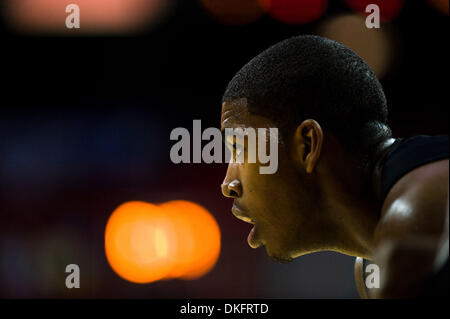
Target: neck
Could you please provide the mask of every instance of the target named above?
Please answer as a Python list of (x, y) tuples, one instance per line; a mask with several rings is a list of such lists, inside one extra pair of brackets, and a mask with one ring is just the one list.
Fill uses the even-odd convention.
[[(381, 183), (381, 172), (380, 161), (387, 153), (394, 140), (390, 139), (380, 145), (376, 151), (374, 164), (362, 168), (359, 162), (344, 152), (337, 152), (333, 150), (333, 157), (328, 157), (333, 160), (327, 165), (329, 169), (325, 173), (323, 177), (325, 207), (329, 219), (333, 223), (332, 228), (337, 230), (333, 237), (334, 244), (332, 249), (348, 255), (371, 259), (373, 248), (373, 237), (379, 218), (382, 203), (379, 198)], [(371, 173), (367, 174), (368, 168)]]
[(384, 165), (387, 154), (390, 151), (395, 140), (394, 138), (390, 138), (380, 145), (379, 149), (375, 158), (372, 165), (368, 166), (367, 176), (369, 176), (369, 182), (375, 195), (380, 202), (381, 200), (381, 191), (382, 173), (382, 169)]

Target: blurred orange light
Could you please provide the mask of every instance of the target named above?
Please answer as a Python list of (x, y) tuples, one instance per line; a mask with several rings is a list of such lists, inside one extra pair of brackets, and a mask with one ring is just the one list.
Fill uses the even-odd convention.
[[(5, 16), (6, 20), (13, 27), (22, 31), (33, 32), (75, 32), (126, 32), (159, 20), (173, 1), (168, 0), (62, 0), (7, 0), (5, 4)], [(77, 4), (80, 10), (80, 28), (75, 30), (66, 28), (65, 21), (69, 13), (66, 13), (66, 7), (70, 4)]]
[(262, 7), (274, 18), (282, 22), (289, 24), (306, 24), (314, 21), (321, 17), (326, 10), (328, 2), (327, 0), (260, 0)]
[(176, 226), (177, 231), (179, 235), (176, 256), (178, 261), (177, 266), (172, 271), (171, 276), (186, 279), (194, 279), (202, 276), (212, 269), (218, 258), (220, 250), (220, 231), (216, 221), (208, 211), (201, 206), (191, 202), (178, 200), (165, 203), (161, 205)]
[(128, 202), (118, 207), (112, 214), (106, 226), (105, 237), (105, 250), (107, 259), (113, 270), (121, 277), (132, 282), (141, 283), (147, 283), (159, 280), (172, 278), (193, 279), (202, 276), (212, 269), (218, 258), (220, 250), (220, 232), (216, 221), (208, 211), (199, 205), (186, 201), (172, 201), (159, 206), (143, 202)]
[(167, 275), (174, 265), (172, 256), (176, 247), (176, 234), (172, 226), (165, 217), (162, 210), (155, 205), (143, 202), (128, 202), (118, 207), (113, 213), (109, 219), (106, 227), (105, 236), (105, 250), (108, 261), (114, 271), (123, 278), (132, 282), (141, 283), (146, 283), (162, 279)]
[(263, 15), (265, 12), (257, 0), (199, 0), (204, 9), (215, 19), (224, 24), (231, 25), (244, 25), (255, 21)]

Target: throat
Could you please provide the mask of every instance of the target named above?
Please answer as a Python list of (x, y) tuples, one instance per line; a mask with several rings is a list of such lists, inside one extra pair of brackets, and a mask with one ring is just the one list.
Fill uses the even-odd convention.
[(357, 257), (362, 257), (370, 259), (372, 253), (374, 233), (378, 222), (379, 208), (375, 201), (366, 201), (362, 200), (348, 205), (342, 206), (335, 211), (335, 216), (334, 221), (336, 229), (338, 229), (336, 243), (342, 253)]

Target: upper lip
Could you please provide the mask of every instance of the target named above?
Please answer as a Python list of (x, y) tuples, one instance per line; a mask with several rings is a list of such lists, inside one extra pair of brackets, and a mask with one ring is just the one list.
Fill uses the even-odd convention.
[(239, 219), (243, 221), (248, 223), (253, 224), (255, 223), (253, 219), (248, 216), (236, 203), (234, 203), (231, 210), (234, 216)]

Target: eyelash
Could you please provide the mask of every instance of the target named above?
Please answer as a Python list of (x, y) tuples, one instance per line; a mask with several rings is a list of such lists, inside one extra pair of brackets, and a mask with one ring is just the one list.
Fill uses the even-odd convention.
[(237, 143), (235, 142), (231, 143), (229, 144), (231, 144), (233, 149), (236, 150), (237, 150)]

